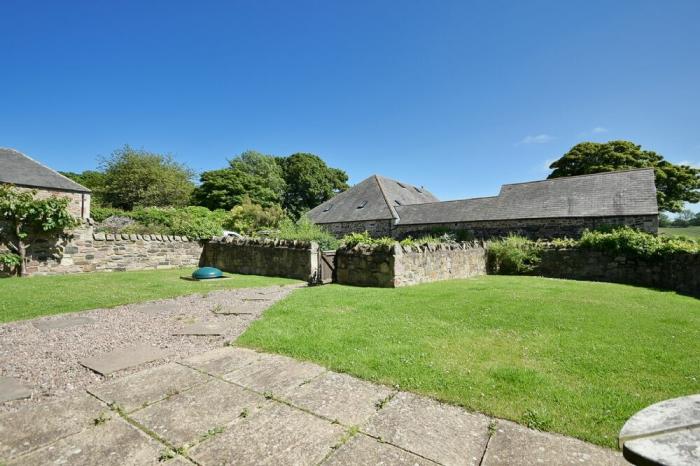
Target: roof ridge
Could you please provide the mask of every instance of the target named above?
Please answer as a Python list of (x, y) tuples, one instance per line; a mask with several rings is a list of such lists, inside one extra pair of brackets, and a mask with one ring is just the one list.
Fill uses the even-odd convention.
[(381, 181), (379, 175), (375, 174), (373, 176), (375, 179), (379, 188), (380, 192), (394, 219), (400, 219), (400, 218), (395, 208), (391, 204), (387, 196)]
[(554, 178), (549, 178), (541, 180), (526, 181), (522, 182), (508, 183), (502, 184), (501, 187), (514, 185), (527, 184), (557, 181), (574, 178), (578, 178), (595, 176), (616, 174), (623, 173), (639, 171), (654, 170), (652, 167), (643, 167), (637, 168), (611, 171), (592, 173), (579, 175), (565, 176)]
[(81, 188), (87, 192), (92, 192), (91, 190), (79, 183), (63, 175), (58, 171), (47, 166), (24, 153), (12, 148), (0, 147), (0, 150), (8, 150), (16, 153), (30, 160), (40, 166), (52, 172), (60, 177)]

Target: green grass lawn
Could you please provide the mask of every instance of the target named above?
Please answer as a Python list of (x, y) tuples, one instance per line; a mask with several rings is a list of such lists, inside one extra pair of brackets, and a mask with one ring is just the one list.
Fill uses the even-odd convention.
[(700, 239), (700, 226), (692, 226), (690, 227), (673, 227), (659, 228), (659, 233), (666, 236), (682, 236), (693, 239)]
[(238, 345), (281, 353), (316, 362), (334, 370), (430, 396), (468, 408), (544, 430), (558, 432), (614, 448), (617, 434), (628, 417), (647, 405), (668, 398), (700, 392), (700, 300), (667, 292), (622, 285), (528, 277), (485, 276), (474, 279), (442, 282), (397, 289), (358, 288), (334, 285), (301, 289), (272, 307), (237, 340)]
[(190, 275), (194, 268), (120, 272), (105, 272), (50, 276), (0, 278), (0, 323), (42, 316), (125, 304), (160, 299), (221, 289), (249, 287), (258, 287), (302, 283), (297, 280), (283, 278), (228, 274), (233, 279), (195, 282), (183, 280), (178, 277)]

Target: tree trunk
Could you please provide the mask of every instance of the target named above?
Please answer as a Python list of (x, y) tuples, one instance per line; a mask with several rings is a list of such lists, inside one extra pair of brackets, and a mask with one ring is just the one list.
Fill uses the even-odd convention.
[(27, 270), (26, 264), (27, 246), (22, 239), (21, 224), (16, 222), (15, 227), (15, 232), (17, 239), (17, 253), (20, 257), (20, 265), (19, 276), (24, 277), (28, 275)]

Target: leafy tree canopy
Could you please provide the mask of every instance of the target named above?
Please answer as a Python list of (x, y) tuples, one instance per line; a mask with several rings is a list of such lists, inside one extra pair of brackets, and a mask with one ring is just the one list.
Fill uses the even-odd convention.
[(330, 167), (318, 156), (308, 153), (297, 153), (287, 157), (278, 159), (278, 163), (282, 166), (287, 187), (285, 192), (283, 205), (292, 217), (298, 218), (305, 212), (329, 199), (339, 192), (348, 188), (348, 175), (342, 170)]
[(106, 180), (105, 174), (99, 171), (93, 170), (87, 170), (81, 173), (71, 172), (59, 172), (64, 176), (84, 186), (92, 191), (92, 197), (91, 201), (93, 206), (100, 206), (104, 203), (102, 197)]
[(213, 209), (222, 209), (229, 210), (235, 206), (242, 204), (246, 198), (251, 202), (266, 207), (281, 204), (284, 191), (286, 186), (281, 168), (276, 162), (274, 157), (254, 151), (247, 151), (229, 161), (229, 168), (203, 172), (200, 178), (201, 184), (194, 190), (193, 199), (198, 204)]
[(674, 165), (655, 152), (641, 149), (641, 146), (628, 141), (611, 141), (606, 143), (586, 142), (577, 144), (558, 160), (552, 163), (550, 167), (553, 171), (548, 178), (553, 178), (638, 168), (654, 168), (659, 210), (678, 212), (682, 210), (685, 202), (696, 203), (700, 201), (700, 170), (686, 165)]
[(104, 185), (100, 188), (104, 202), (114, 207), (130, 210), (138, 206), (182, 206), (187, 205), (194, 187), (191, 179), (194, 175), (193, 171), (184, 165), (177, 162), (169, 155), (163, 155), (135, 149), (126, 146), (113, 152), (110, 156), (103, 160), (101, 166), (104, 173)]
[(225, 228), (244, 234), (249, 235), (263, 229), (276, 229), (286, 217), (284, 210), (278, 205), (274, 205), (269, 207), (263, 207), (257, 204), (252, 203), (249, 198), (245, 198), (242, 204), (234, 207), (230, 212), (228, 217), (224, 224)]

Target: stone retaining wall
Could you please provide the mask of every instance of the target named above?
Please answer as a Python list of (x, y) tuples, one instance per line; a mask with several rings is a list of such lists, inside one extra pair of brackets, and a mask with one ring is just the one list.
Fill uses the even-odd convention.
[(228, 237), (209, 241), (204, 246), (199, 266), (212, 266), (231, 273), (250, 274), (294, 278), (311, 282), (315, 282), (318, 278), (319, 262), (319, 249), (318, 244), (314, 242), (265, 239), (240, 239)]
[(352, 248), (341, 248), (336, 253), (336, 274), (338, 283), (350, 285), (381, 287), (398, 287), (443, 280), (466, 278), (487, 273), (487, 256), (485, 248), (480, 243), (460, 243), (413, 246), (402, 246), (398, 244), (391, 246), (375, 246), (359, 245)]
[(700, 297), (700, 254), (678, 253), (660, 258), (648, 259), (637, 257), (587, 249), (550, 249), (543, 252), (542, 259), (533, 274), (549, 277), (621, 283), (666, 289)]
[[(27, 269), (30, 275), (44, 275), (104, 271), (122, 271), (169, 268), (185, 266), (197, 266), (201, 255), (202, 245), (198, 242), (182, 236), (152, 235), (134, 235), (95, 233), (92, 226), (88, 224), (57, 240), (48, 238), (39, 240), (30, 251)], [(2, 270), (0, 274), (7, 275), (8, 271)]]

